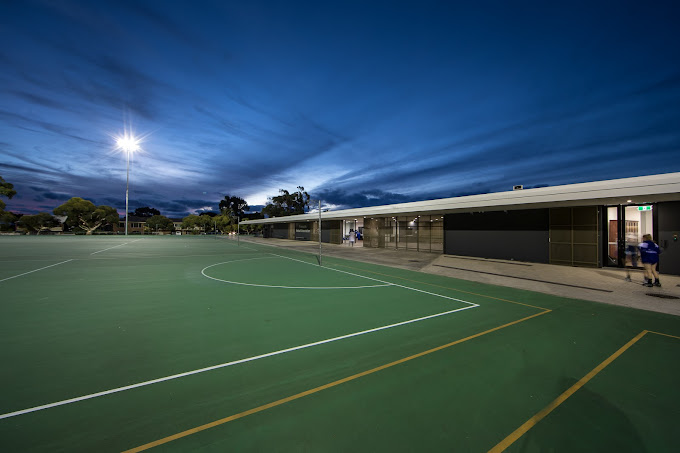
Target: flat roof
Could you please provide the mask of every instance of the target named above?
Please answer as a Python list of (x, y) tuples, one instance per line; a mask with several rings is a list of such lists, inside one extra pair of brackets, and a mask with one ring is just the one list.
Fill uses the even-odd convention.
[[(402, 215), (431, 215), (454, 213), (545, 208), (550, 207), (557, 207), (628, 204), (632, 205), (666, 201), (680, 201), (680, 172), (573, 184), (492, 193), (395, 204), (321, 212), (322, 220), (352, 219), (362, 217), (390, 217)], [(301, 222), (318, 220), (320, 214), (316, 212), (306, 214), (245, 221), (241, 224), (262, 224), (288, 222)]]

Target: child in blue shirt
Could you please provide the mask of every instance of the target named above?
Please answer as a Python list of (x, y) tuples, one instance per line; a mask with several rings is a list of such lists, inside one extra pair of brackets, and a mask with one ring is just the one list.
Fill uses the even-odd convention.
[[(655, 286), (660, 287), (659, 275), (657, 270), (657, 266), (659, 259), (660, 247), (655, 243), (654, 243), (650, 234), (645, 234), (643, 237), (643, 242), (639, 244), (639, 248), (641, 259), (644, 269), (646, 282), (642, 285), (649, 287)], [(652, 276), (655, 280), (652, 285)]]

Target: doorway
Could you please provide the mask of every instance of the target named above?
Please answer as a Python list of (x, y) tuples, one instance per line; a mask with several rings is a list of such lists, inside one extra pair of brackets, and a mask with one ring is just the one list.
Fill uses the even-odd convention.
[(642, 265), (636, 257), (638, 244), (642, 241), (642, 236), (646, 234), (653, 234), (653, 205), (645, 205), (625, 206), (620, 205), (606, 207), (607, 221), (607, 248), (605, 265), (617, 267), (628, 267), (638, 268)]

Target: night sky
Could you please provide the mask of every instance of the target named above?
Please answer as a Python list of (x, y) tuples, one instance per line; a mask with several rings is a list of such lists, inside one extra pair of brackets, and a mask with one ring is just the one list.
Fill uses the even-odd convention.
[(125, 211), (126, 156), (115, 148), (115, 136), (129, 129), (144, 139), (142, 150), (131, 158), (130, 209), (149, 205), (172, 217), (214, 209), (226, 194), (244, 197), (251, 206), (262, 205), (282, 187), (292, 191), (299, 185), (334, 209), (511, 190), (514, 184), (535, 187), (680, 171), (680, 2), (412, 1), (201, 1), (3, 0), (0, 5), (0, 173), (19, 193), (7, 202), (7, 210), (24, 213), (48, 212), (75, 195)]

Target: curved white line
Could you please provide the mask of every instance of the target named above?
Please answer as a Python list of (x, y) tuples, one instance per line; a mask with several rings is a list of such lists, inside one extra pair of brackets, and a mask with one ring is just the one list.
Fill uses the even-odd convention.
[(384, 284), (376, 285), (350, 286), (345, 286), (333, 287), (335, 286), (325, 287), (299, 286), (269, 285), (240, 282), (216, 278), (206, 274), (205, 271), (210, 268), (219, 265), (243, 261), (272, 258), (281, 258), (277, 255), (273, 255), (273, 256), (250, 258), (221, 262), (213, 264), (202, 269), (201, 274), (205, 277), (213, 280), (236, 285), (272, 288), (289, 289), (300, 289), (319, 290), (342, 289), (360, 289), (381, 287), (394, 286), (390, 283), (384, 282)]

